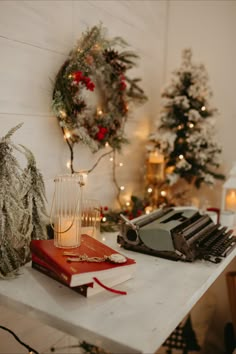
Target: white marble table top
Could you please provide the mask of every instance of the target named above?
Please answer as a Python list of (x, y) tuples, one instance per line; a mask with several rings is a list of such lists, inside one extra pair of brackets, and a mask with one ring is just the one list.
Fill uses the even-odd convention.
[(5, 304), (26, 315), (35, 318), (69, 334), (97, 345), (113, 353), (141, 353), (150, 354), (155, 352), (169, 335), (236, 255), (236, 249), (219, 264), (214, 264), (204, 261), (196, 261), (192, 263), (177, 262), (120, 249), (116, 241), (116, 233), (110, 234), (102, 234), (103, 241), (109, 245), (137, 261), (137, 270), (134, 278), (115, 287), (121, 290), (127, 291), (127, 295), (116, 295), (105, 291), (89, 298), (85, 298), (44, 275), (31, 268), (30, 264), (22, 268), (22, 273), (18, 278), (11, 280), (2, 280), (0, 286), (0, 296), (1, 304)]

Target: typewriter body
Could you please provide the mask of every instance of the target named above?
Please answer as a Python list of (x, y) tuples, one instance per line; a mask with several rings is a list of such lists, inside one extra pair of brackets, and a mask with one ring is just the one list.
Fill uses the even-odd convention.
[(236, 238), (233, 234), (233, 231), (213, 222), (211, 218), (207, 215), (201, 214), (197, 209), (184, 208), (180, 209), (176, 208), (159, 209), (147, 215), (143, 215), (130, 221), (121, 214), (120, 231), (116, 241), (123, 247), (130, 250), (175, 260), (192, 261), (196, 259), (205, 259), (217, 263), (229, 253), (236, 245)]

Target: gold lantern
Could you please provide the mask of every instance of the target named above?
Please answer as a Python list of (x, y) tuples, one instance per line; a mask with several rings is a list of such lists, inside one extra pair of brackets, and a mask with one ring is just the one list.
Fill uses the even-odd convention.
[(149, 152), (147, 160), (147, 167), (146, 178), (148, 185), (148, 187), (147, 192), (150, 193), (151, 201), (151, 205), (153, 208), (157, 207), (161, 189), (160, 188), (163, 183), (164, 179), (164, 157), (160, 152), (158, 149), (156, 149), (150, 152)]

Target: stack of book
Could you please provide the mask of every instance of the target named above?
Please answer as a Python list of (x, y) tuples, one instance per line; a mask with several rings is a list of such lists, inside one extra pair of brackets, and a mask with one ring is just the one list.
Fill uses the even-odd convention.
[[(135, 272), (136, 266), (136, 261), (128, 257), (124, 263), (113, 263), (108, 261), (96, 262), (84, 261), (76, 262), (70, 262), (65, 254), (69, 251), (66, 249), (58, 248), (54, 246), (54, 240), (32, 240), (30, 245), (32, 260), (32, 268), (65, 285), (76, 291), (82, 295), (88, 297), (97, 293), (105, 289), (117, 293), (125, 293), (112, 288), (113, 287), (131, 278)], [(101, 242), (85, 234), (81, 236), (81, 242), (80, 246), (69, 250), (74, 254), (83, 256), (84, 254), (89, 258), (96, 257), (101, 258), (115, 254), (121, 255), (120, 253)]]

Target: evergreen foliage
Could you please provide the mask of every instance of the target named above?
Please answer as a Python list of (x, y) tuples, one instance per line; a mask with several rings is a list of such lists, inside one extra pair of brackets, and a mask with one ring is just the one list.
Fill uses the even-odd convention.
[(172, 81), (162, 92), (162, 105), (159, 125), (156, 132), (150, 135), (150, 142), (153, 142), (155, 147), (161, 150), (165, 157), (166, 177), (171, 186), (181, 178), (199, 188), (202, 184), (213, 185), (216, 179), (224, 179), (224, 176), (216, 171), (220, 166), (220, 159), (221, 149), (215, 141), (214, 118), (217, 112), (217, 109), (211, 107), (209, 101), (212, 95), (208, 85), (208, 75), (204, 66), (192, 63), (192, 52), (190, 48), (183, 51), (181, 67), (173, 72)]
[[(140, 79), (136, 78), (133, 79), (127, 76), (127, 71), (136, 66), (137, 54), (129, 50), (125, 50), (118, 52), (117, 48), (127, 47), (127, 43), (119, 36), (109, 40), (106, 29), (101, 25), (93, 27), (85, 32), (78, 41), (59, 71), (55, 79), (53, 94), (52, 107), (62, 129), (64, 135), (68, 133), (67, 141), (72, 148), (74, 143), (81, 142), (89, 146), (92, 151), (95, 152), (103, 148), (108, 143), (114, 149), (120, 150), (122, 145), (128, 141), (124, 135), (124, 125), (128, 116), (128, 106), (132, 103), (144, 103), (147, 98), (139, 85)], [(92, 101), (97, 101), (97, 105), (89, 106)]]
[[(19, 124), (8, 132), (4, 137), (0, 139), (0, 278), (10, 277), (18, 274), (19, 268), (29, 260), (29, 246), (31, 238), (46, 238), (46, 218), (41, 217), (46, 215), (44, 202), (45, 194), (42, 177), (36, 167), (35, 160), (32, 153), (24, 147), (23, 151), (20, 147), (14, 145), (11, 138), (15, 131), (23, 125)], [(28, 167), (23, 171), (14, 154), (17, 151), (22, 153), (28, 157)]]
[(25, 151), (28, 163), (22, 175), (23, 186), (22, 191), (22, 196), (24, 207), (29, 212), (28, 225), (28, 229), (31, 234), (31, 239), (47, 239), (47, 232), (46, 228), (47, 220), (46, 208), (45, 201), (46, 203), (45, 187), (42, 174), (36, 166), (36, 162), (34, 156), (31, 151), (24, 146), (21, 145)]

